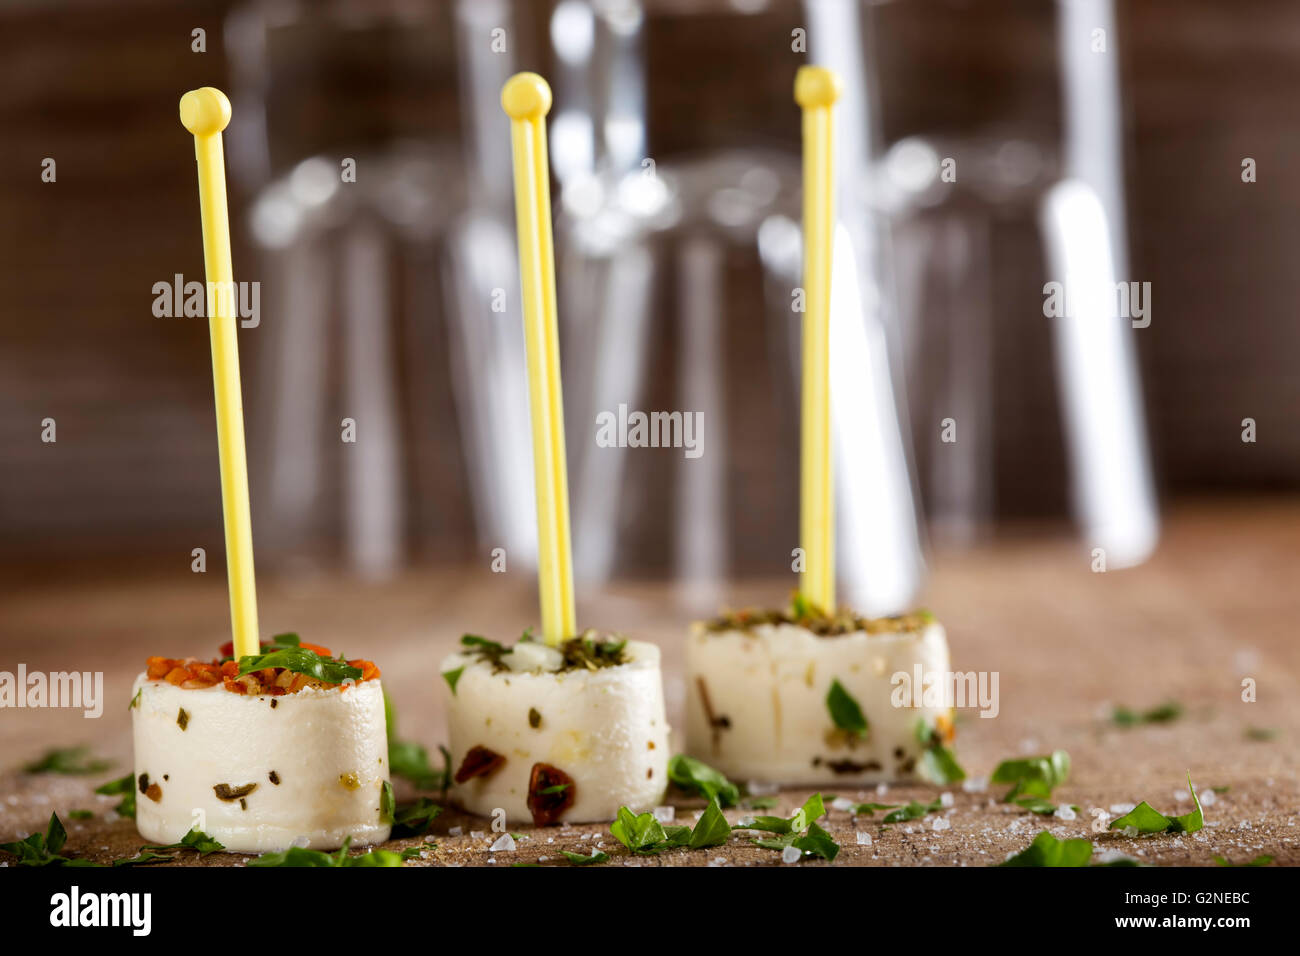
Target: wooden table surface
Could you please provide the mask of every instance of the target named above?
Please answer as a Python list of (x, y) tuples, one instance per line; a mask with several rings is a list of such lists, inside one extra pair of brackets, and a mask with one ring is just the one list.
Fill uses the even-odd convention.
[[(955, 669), (999, 672), (1001, 712), (992, 720), (966, 710), (958, 721), (957, 753), (972, 778), (986, 778), (1001, 759), (1065, 748), (1073, 758), (1073, 774), (1054, 796), (1081, 807), (1076, 820), (1032, 816), (998, 802), (1004, 787), (902, 787), (845, 797), (894, 803), (952, 792), (952, 810), (886, 829), (873, 819), (832, 810), (827, 827), (844, 848), (835, 865), (988, 865), (1023, 847), (1043, 827), (1154, 863), (1213, 866), (1215, 854), (1239, 863), (1265, 853), (1288, 865), (1300, 862), (1297, 825), (1300, 790), (1300, 651), (1294, 631), (1300, 608), (1300, 501), (1183, 504), (1170, 511), (1158, 555), (1137, 570), (1093, 573), (1087, 552), (1063, 536), (1029, 533), (968, 550), (935, 554), (924, 601), (947, 625)], [(222, 569), (193, 575), (185, 557), (172, 570), (111, 568), (28, 571), (0, 604), (0, 671), (103, 670), (106, 704), (98, 721), (69, 710), (0, 710), (0, 841), (41, 828), (54, 809), (69, 823), (69, 850), (102, 860), (133, 854), (142, 841), (91, 788), (130, 766), (129, 687), (147, 654), (205, 654), (226, 639), (227, 606)], [(378, 585), (331, 577), (261, 581), (263, 631), (297, 630), (307, 639), (378, 661), (397, 707), (400, 735), (435, 747), (445, 734), (438, 662), (465, 631), (511, 639), (535, 619), (533, 580), (523, 573), (493, 575), (484, 568), (427, 568)], [(601, 825), (524, 832), (515, 853), (490, 855), (488, 823), (448, 810), (432, 828), (438, 847), (420, 864), (530, 861), (602, 843), (616, 865), (778, 865), (779, 854), (751, 846), (741, 835), (728, 847), (631, 860)], [(692, 609), (666, 584), (624, 586), (579, 603), (581, 621), (662, 643), (670, 722), (683, 726), (682, 640)], [(1136, 838), (1090, 833), (1091, 810), (1146, 800), (1164, 813), (1187, 812), (1186, 771), (1207, 800), (1205, 829), (1195, 835)], [(117, 771), (86, 777), (24, 774), (17, 768), (51, 748), (80, 743), (117, 762)], [(1178, 720), (1124, 729), (1109, 720), (1115, 705), (1147, 710), (1170, 700), (1182, 706)], [(789, 580), (734, 588), (733, 607), (784, 602)], [(682, 798), (677, 817), (690, 823), (701, 803)], [(787, 814), (809, 793), (795, 789), (780, 795)], [(1257, 681), (1257, 701), (1242, 702), (1243, 677)], [(94, 809), (93, 820), (69, 822), (67, 810)], [(244, 858), (218, 853), (204, 862), (234, 866)]]

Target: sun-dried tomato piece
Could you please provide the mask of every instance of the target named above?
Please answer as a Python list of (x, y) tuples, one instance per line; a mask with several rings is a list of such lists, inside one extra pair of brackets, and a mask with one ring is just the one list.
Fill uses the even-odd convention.
[(573, 805), (575, 798), (575, 785), (573, 779), (564, 772), (548, 764), (535, 763), (531, 771), (527, 806), (531, 813), (535, 826), (548, 826), (557, 823), (561, 815)]
[(467, 752), (454, 778), (457, 783), (464, 783), (469, 780), (478, 777), (485, 777), (495, 772), (505, 763), (505, 757), (483, 746), (476, 745)]

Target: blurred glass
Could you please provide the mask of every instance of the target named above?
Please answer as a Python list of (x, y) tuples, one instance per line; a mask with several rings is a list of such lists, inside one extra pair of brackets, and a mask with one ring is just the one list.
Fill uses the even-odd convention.
[[(353, 0), (308, 4), (266, 0), (237, 9), (228, 24), (239, 129), (232, 131), (231, 167), (259, 191), (249, 215), (250, 230), (261, 252), (267, 321), (258, 336), (256, 396), (266, 408), (255, 429), (254, 502), (260, 556), (286, 567), (339, 562), (367, 575), (387, 575), (409, 558), (463, 558), (484, 545), (503, 548), (526, 566), (531, 559), (533, 514), (509, 182), (508, 128), (496, 102), (501, 84), (528, 49), (514, 4), (481, 0), (451, 3), (416, 0)], [(492, 49), (496, 30), (506, 30), (508, 54)], [(340, 174), (354, 162), (354, 182)]]
[[(865, 111), (861, 129), (883, 132), (840, 168), (857, 170), (848, 199), (859, 207), (845, 218), (889, 220), (913, 441), (929, 527), (947, 539), (968, 540), (1005, 517), (1042, 517), (1072, 510), (1089, 547), (1103, 549), (1112, 568), (1138, 563), (1154, 548), (1158, 526), (1130, 320), (1099, 301), (1076, 315), (1046, 317), (1044, 280), (1059, 282), (1068, 290), (1111, 290), (1127, 279), (1117, 42), (1111, 0), (1061, 0), (1052, 6), (1005, 2), (981, 5), (945, 0), (874, 1), (808, 0), (812, 54), (847, 77), (846, 107)], [(1040, 449), (1032, 470), (1023, 467), (1025, 445)]]
[[(794, 5), (630, 3), (562, 3), (556, 14), (576, 23), (580, 6), (589, 9), (595, 39), (560, 75), (585, 89), (607, 91), (584, 128), (604, 132), (603, 147), (585, 152), (588, 163), (560, 164), (561, 310), (566, 329), (565, 370), (574, 475), (575, 561), (587, 580), (673, 576), (688, 604), (709, 611), (726, 599), (729, 578), (790, 575), (798, 521), (798, 393), (800, 317), (791, 305), (801, 278), (799, 116), (792, 99), (794, 70), (805, 58), (791, 55), (778, 83), (748, 83), (740, 70), (750, 51), (738, 37), (761, 34), (788, 48), (793, 27), (804, 25)], [(909, 472), (881, 309), (884, 296), (868, 234), (845, 226), (838, 237), (832, 324), (839, 569), (843, 599), (868, 612), (893, 612), (907, 606), (919, 583), (922, 566)], [(734, 138), (712, 129), (709, 148), (659, 155), (639, 96), (691, 83), (664, 73), (647, 37), (733, 37), (733, 43), (708, 45), (708, 59), (691, 64), (718, 77), (718, 86), (700, 104), (724, 103)], [(624, 430), (635, 416), (659, 412), (700, 423), (699, 448), (606, 447), (594, 433), (603, 415)], [(783, 130), (789, 149), (759, 148), (764, 123)], [(641, 157), (633, 146), (645, 137), (649, 156)]]

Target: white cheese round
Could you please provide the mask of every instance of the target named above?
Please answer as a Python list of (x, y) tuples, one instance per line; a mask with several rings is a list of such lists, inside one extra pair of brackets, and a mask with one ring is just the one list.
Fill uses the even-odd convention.
[[(687, 640), (687, 751), (733, 779), (816, 786), (866, 784), (913, 779), (924, 748), (916, 733), (919, 719), (931, 726), (950, 718), (950, 706), (895, 706), (893, 676), (905, 672), (912, 683), (918, 664), (924, 673), (949, 674), (949, 652), (943, 627), (934, 621), (919, 631), (870, 634), (862, 630), (828, 638), (791, 624), (759, 624), (746, 631), (709, 632), (699, 627)], [(836, 728), (827, 705), (827, 695), (835, 679), (858, 704), (869, 726), (867, 734), (855, 735)]]
[(555, 672), (542, 667), (556, 665), (549, 655), (536, 655), (540, 666), (534, 671), (494, 670), (491, 663), (472, 653), (453, 653), (441, 663), (442, 674), (464, 667), (453, 692), (447, 686), (449, 733), (453, 773), (460, 769), (469, 750), (481, 746), (505, 759), (491, 772), (453, 785), (452, 798), (463, 810), (489, 817), (500, 807), (510, 821), (533, 822), (527, 799), (534, 765), (541, 763), (555, 768), (572, 778), (572, 803), (555, 822), (592, 822), (612, 820), (622, 805), (639, 812), (659, 804), (666, 789), (670, 733), (665, 714), (659, 648), (650, 643), (627, 641), (627, 662), (613, 667)]
[(233, 852), (258, 853), (285, 849), (293, 845), (325, 850), (338, 848), (349, 835), (358, 846), (387, 840), (391, 827), (380, 820), (381, 790), (389, 775), (382, 688), (378, 679), (332, 689), (307, 688), (294, 694), (249, 696), (228, 692), (221, 684), (205, 689), (185, 689), (140, 675), (135, 682), (136, 702), (132, 708), (138, 832), (148, 841), (159, 844), (177, 843), (193, 826), (203, 830)]

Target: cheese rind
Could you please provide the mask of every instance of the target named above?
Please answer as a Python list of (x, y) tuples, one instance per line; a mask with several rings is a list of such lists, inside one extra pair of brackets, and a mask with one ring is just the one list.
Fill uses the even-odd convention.
[(159, 844), (177, 843), (193, 826), (201, 829), (233, 852), (255, 853), (282, 850), (294, 845), (324, 850), (339, 848), (348, 836), (357, 845), (381, 842), (389, 837), (390, 825), (380, 820), (382, 786), (389, 778), (382, 687), (378, 679), (335, 688), (310, 688), (282, 696), (234, 694), (219, 684), (206, 689), (184, 689), (140, 674), (133, 689), (139, 695), (132, 708), (135, 770), (137, 785), (137, 828), (144, 839)]
[[(819, 636), (792, 623), (758, 624), (747, 630), (708, 631), (698, 628), (687, 640), (687, 751), (733, 779), (816, 786), (868, 784), (914, 779), (924, 746), (917, 736), (918, 720), (932, 727), (946, 724), (951, 714), (948, 704), (924, 707), (894, 707), (892, 676), (903, 671), (911, 679), (918, 664), (925, 673), (949, 673), (949, 652), (943, 627), (933, 621), (920, 630), (876, 633), (857, 631), (837, 636)], [(827, 695), (835, 679), (855, 699), (867, 721), (869, 732), (859, 737), (837, 729), (828, 710)]]
[(659, 804), (666, 788), (670, 732), (665, 715), (659, 649), (650, 643), (627, 641), (625, 663), (595, 670), (495, 670), (490, 662), (473, 653), (452, 653), (440, 666), (442, 674), (464, 668), (448, 698), (448, 720), (453, 772), (473, 747), (484, 747), (506, 759), (491, 773), (454, 784), (451, 797), (463, 810), (489, 817), (500, 807), (511, 822), (533, 822), (527, 802), (532, 768), (537, 763), (551, 765), (573, 779), (573, 804), (557, 819), (562, 822), (612, 821), (621, 805), (640, 811)]

